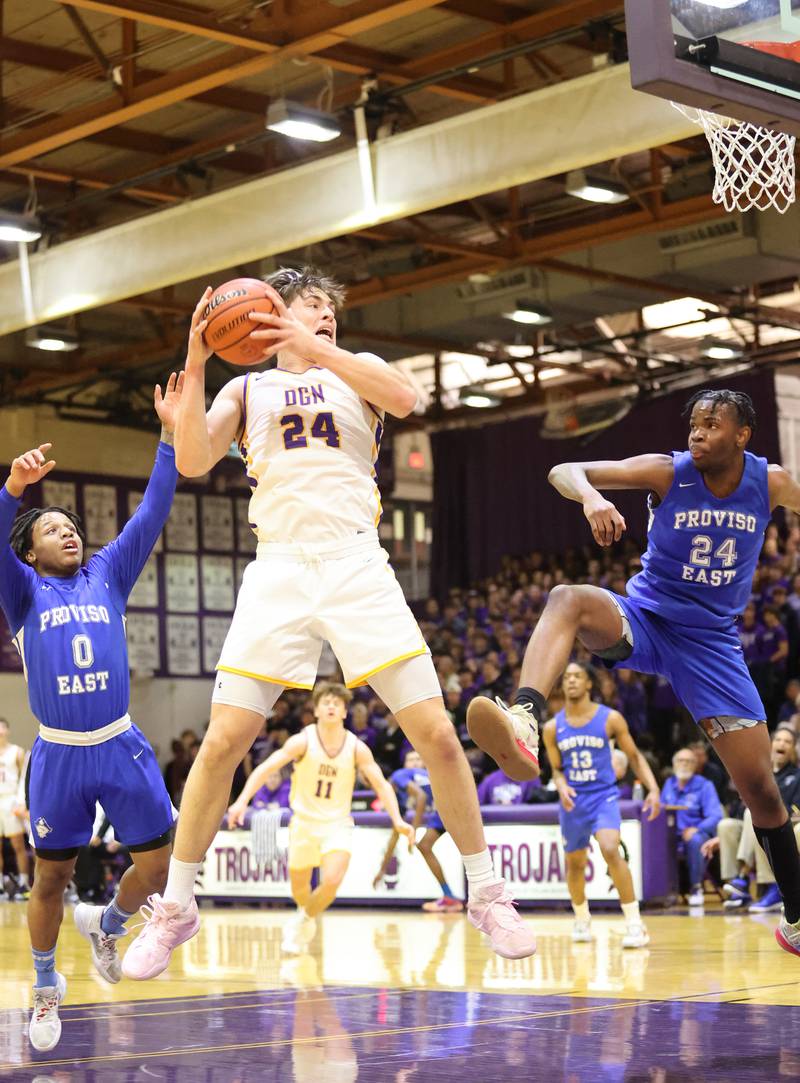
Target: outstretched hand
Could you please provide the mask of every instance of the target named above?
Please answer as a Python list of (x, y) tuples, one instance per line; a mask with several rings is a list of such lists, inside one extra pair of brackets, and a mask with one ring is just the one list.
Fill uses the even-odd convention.
[(13, 497), (17, 498), (21, 497), (26, 487), (41, 480), (56, 466), (55, 460), (47, 460), (46, 454), (53, 445), (49, 443), (44, 443), (38, 447), (24, 453), (16, 458), (12, 462), (9, 476), (6, 482), (6, 488)]
[(154, 390), (154, 403), (155, 409), (164, 429), (170, 433), (174, 432), (180, 400), (184, 383), (185, 374), (183, 370), (179, 374), (171, 373), (162, 395), (161, 385), (156, 384)]
[(288, 351), (299, 357), (310, 360), (321, 340), (305, 326), (287, 306), (276, 290), (265, 283), (267, 295), (274, 304), (273, 313), (252, 312), (248, 315), (252, 322), (260, 325), (258, 329), (251, 332), (250, 337), (263, 345), (265, 358), (282, 351)]
[(213, 292), (209, 285), (205, 290), (193, 312), (188, 339), (186, 364), (191, 366), (204, 365), (214, 351), (208, 347), (203, 336), (208, 322), (204, 317), (204, 313)]

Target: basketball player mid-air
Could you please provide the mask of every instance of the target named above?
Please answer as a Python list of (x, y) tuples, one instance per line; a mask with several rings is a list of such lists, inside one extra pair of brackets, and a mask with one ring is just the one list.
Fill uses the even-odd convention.
[(581, 504), (596, 541), (605, 547), (620, 539), (627, 525), (616, 507), (600, 493), (605, 489), (640, 489), (649, 491), (650, 527), (641, 571), (628, 582), (625, 598), (588, 584), (555, 586), (525, 652), (519, 688), (510, 706), (476, 698), (468, 710), (468, 728), (474, 740), (508, 772), (524, 777), (537, 772), (538, 730), (550, 691), (568, 661), (576, 637), (605, 663), (663, 676), (713, 744), (752, 816), (755, 834), (768, 857), (784, 904), (784, 914), (775, 934), (781, 947), (800, 956), (800, 861), (791, 823), (773, 776), (770, 741), (763, 707), (743, 658), (734, 622), (747, 604), (767, 522), (776, 506), (800, 513), (800, 487), (780, 465), (770, 464), (746, 450), (757, 423), (750, 396), (729, 389), (700, 390), (689, 402), (689, 450), (670, 454), (647, 454), (623, 460), (560, 464), (552, 469), (549, 480), (562, 495)]
[[(294, 763), (289, 804), (293, 812), (289, 829), (288, 863), (292, 895), (298, 909), (284, 930), (282, 949), (290, 954), (301, 954), (311, 942), (316, 930), (316, 918), (333, 903), (349, 864), (352, 851), (354, 826), (351, 809), (357, 770), (374, 790), (392, 821), (394, 831), (405, 836), (411, 849), (414, 844), (414, 830), (402, 818), (394, 791), (374, 759), (369, 747), (344, 727), (352, 693), (338, 683), (322, 682), (313, 689), (312, 698), (316, 722), (291, 737), (250, 774), (240, 795), (228, 810), (229, 826), (241, 824), (248, 804), (270, 773)], [(314, 868), (320, 868), (320, 884), (312, 892), (311, 879)]]
[(377, 538), (381, 507), (374, 471), (386, 412), (401, 417), (411, 412), (417, 395), (402, 375), (373, 354), (353, 354), (336, 346), (337, 312), (344, 300), (341, 285), (310, 270), (281, 269), (267, 279), (275, 312), (250, 316), (264, 328), (252, 333), (264, 342), (264, 359), (276, 354), (277, 367), (233, 378), (205, 411), (205, 364), (211, 352), (203, 341), (205, 293), (194, 312), (188, 346), (185, 386), (176, 431), (177, 468), (188, 476), (204, 475), (238, 442), (253, 490), (249, 513), (258, 537), (257, 558), (246, 569), (233, 620), (219, 659), (209, 729), (187, 780), (166, 891), (152, 902), (152, 916), (123, 959), (124, 974), (144, 980), (165, 970), (173, 949), (194, 934), (198, 923), (193, 881), (226, 809), (233, 774), (284, 688), (312, 689), (323, 640), (330, 641), (350, 688), (367, 682), (387, 705), (427, 765), (440, 815), (462, 854), (470, 887), (468, 915), (473, 924), (488, 934), (495, 952), (519, 958), (535, 952), (535, 938), (517, 913), (505, 883), (496, 876), (484, 836), (474, 780), (454, 727), (445, 713), (439, 682), (427, 647)]
[(625, 720), (619, 712), (590, 699), (594, 673), (582, 663), (571, 662), (566, 668), (562, 681), (565, 707), (545, 723), (542, 733), (560, 802), (559, 818), (566, 858), (567, 883), (575, 917), (572, 939), (577, 942), (591, 942), (590, 914), (585, 889), (589, 842), (595, 837), (619, 896), (626, 926), (622, 941), (622, 948), (641, 948), (649, 944), (649, 936), (642, 922), (630, 869), (621, 852), (619, 792), (611, 757), (612, 743), (624, 752), (647, 791), (644, 807), (652, 821), (660, 812), (660, 792), (649, 765), (636, 747)]
[(29, 1035), (35, 1049), (46, 1052), (56, 1045), (62, 1032), (58, 1009), (66, 993), (66, 979), (55, 970), (56, 945), (64, 910), (64, 890), (72, 876), (78, 851), (91, 838), (96, 802), (100, 802), (133, 860), (112, 902), (106, 907), (79, 904), (74, 913), (77, 931), (89, 941), (95, 966), (102, 977), (113, 984), (121, 977), (116, 941), (125, 934), (124, 924), (166, 879), (173, 821), (172, 808), (155, 755), (129, 715), (129, 672), (124, 620), (127, 599), (169, 515), (177, 477), (171, 438), (183, 380), (171, 375), (164, 396), (157, 386), (154, 405), (163, 427), (154, 467), (141, 505), (116, 539), (83, 563), (85, 538), (80, 519), (71, 511), (57, 507), (33, 508), (15, 518), (24, 489), (47, 476), (56, 462), (47, 459), (48, 443), (15, 458), (0, 497), (0, 534), (10, 538), (10, 544), (0, 545), (0, 602), (24, 665), (31, 710), (41, 725), (31, 753), (27, 782), (28, 807), (37, 860), (28, 913), (35, 979)]
[[(28, 898), (30, 891), (30, 862), (25, 843), (25, 823), (18, 815), (20, 780), (26, 757), (25, 750), (9, 740), (10, 726), (5, 718), (0, 718), (0, 851), (2, 850), (2, 838), (7, 838), (13, 849), (17, 865), (19, 887), (22, 898)], [(3, 872), (2, 852), (0, 852), (0, 878)], [(0, 897), (2, 897), (2, 887), (0, 883)], [(9, 898), (13, 892), (9, 889)]]

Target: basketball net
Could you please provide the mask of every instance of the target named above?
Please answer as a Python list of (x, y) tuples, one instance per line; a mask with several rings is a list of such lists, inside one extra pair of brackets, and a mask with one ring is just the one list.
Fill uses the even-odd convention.
[[(712, 153), (715, 172), (715, 183), (712, 195), (713, 202), (723, 205), (729, 212), (773, 209), (782, 214), (795, 202), (795, 137), (786, 133), (692, 107), (673, 102), (673, 106), (690, 121), (703, 129)], [(741, 43), (789, 59), (800, 61), (800, 43), (753, 42)]]

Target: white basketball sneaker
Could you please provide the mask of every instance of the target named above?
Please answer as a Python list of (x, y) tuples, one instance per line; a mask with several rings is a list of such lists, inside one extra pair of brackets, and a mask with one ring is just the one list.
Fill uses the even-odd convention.
[(533, 712), (519, 704), (510, 706), (498, 698), (494, 701), (479, 695), (469, 705), (467, 712), (467, 729), (472, 740), (493, 759), (508, 776), (517, 781), (523, 781), (537, 778), (540, 773), (538, 754), (539, 744), (538, 724)]
[(578, 943), (585, 943), (592, 942), (594, 938), (591, 930), (590, 921), (585, 921), (575, 920), (572, 930), (571, 937), (573, 942)]
[(33, 1007), (29, 1028), (30, 1041), (36, 1051), (45, 1052), (53, 1049), (60, 1039), (62, 1027), (58, 1012), (59, 1004), (65, 998), (67, 986), (65, 978), (56, 972), (56, 984), (52, 986), (33, 988)]
[(79, 903), (74, 910), (74, 919), (77, 930), (90, 943), (92, 956), (95, 967), (100, 976), (110, 983), (115, 984), (119, 982), (122, 976), (121, 961), (118, 955), (116, 941), (127, 934), (127, 929), (117, 934), (105, 934), (100, 924), (105, 907)]
[(627, 925), (621, 942), (624, 949), (633, 949), (644, 948), (650, 942), (650, 938), (645, 926), (640, 922), (634, 922)]

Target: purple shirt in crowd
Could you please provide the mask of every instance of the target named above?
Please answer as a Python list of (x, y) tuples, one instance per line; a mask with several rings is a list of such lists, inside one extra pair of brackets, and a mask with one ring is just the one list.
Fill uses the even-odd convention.
[(737, 628), (745, 662), (748, 666), (762, 662), (764, 658), (762, 647), (762, 636), (764, 629), (762, 625), (757, 623), (748, 629), (742, 624)]
[(501, 770), (497, 770), (483, 779), (478, 788), (479, 805), (517, 805), (530, 802), (533, 792), (541, 787), (541, 781), (537, 779), (520, 783), (511, 779)]
[(257, 809), (273, 807), (289, 808), (290, 779), (284, 779), (276, 789), (272, 790), (265, 785), (258, 790), (253, 797), (251, 804), (253, 808)]

